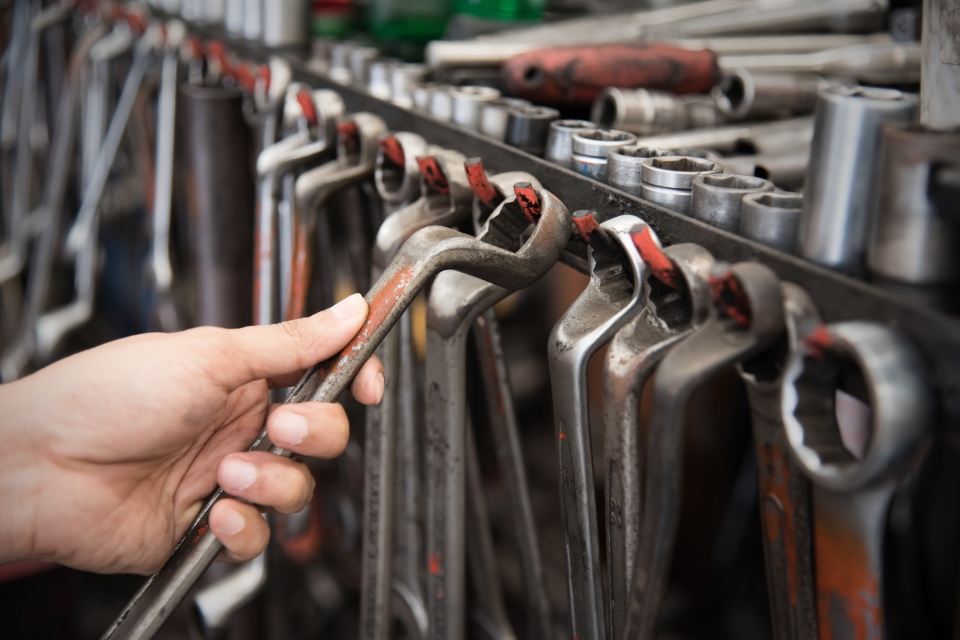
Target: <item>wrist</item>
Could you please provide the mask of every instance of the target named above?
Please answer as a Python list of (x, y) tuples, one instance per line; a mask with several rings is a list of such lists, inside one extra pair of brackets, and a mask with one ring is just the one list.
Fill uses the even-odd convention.
[(38, 434), (29, 408), (31, 394), (28, 381), (21, 380), (0, 385), (0, 440), (3, 444), (0, 448), (0, 523), (0, 565), (18, 561), (39, 559), (34, 545), (38, 495), (40, 491), (41, 462), (36, 445)]

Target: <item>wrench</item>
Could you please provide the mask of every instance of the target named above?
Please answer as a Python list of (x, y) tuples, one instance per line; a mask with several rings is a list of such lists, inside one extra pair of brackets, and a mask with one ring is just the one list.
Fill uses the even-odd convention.
[(148, 266), (153, 282), (153, 316), (158, 327), (163, 331), (169, 332), (178, 330), (181, 325), (171, 292), (173, 273), (170, 258), (170, 230), (173, 187), (177, 76), (180, 48), (186, 33), (183, 23), (175, 20), (166, 25), (167, 37), (162, 65), (157, 112), (156, 158), (151, 247)]
[[(673, 245), (657, 255), (666, 257), (668, 268), (677, 274), (672, 280), (680, 286), (679, 290), (654, 281), (643, 284), (646, 290), (643, 310), (613, 336), (605, 359), (603, 378), (606, 478), (606, 516), (607, 550), (609, 561), (610, 637), (621, 638), (624, 614), (634, 569), (641, 510), (642, 438), (638, 423), (641, 392), (656, 367), (671, 348), (689, 335), (709, 318), (713, 303), (708, 281), (713, 258), (704, 248), (691, 244)], [(643, 257), (650, 263), (648, 255), (657, 242), (647, 226), (634, 241)]]
[[(284, 107), (287, 88), (292, 79), (292, 70), (288, 62), (277, 56), (272, 56), (253, 82), (252, 92), (247, 96), (244, 105), (244, 113), (248, 123), (254, 130), (259, 130), (261, 143), (260, 150), (264, 150), (273, 145), (276, 141), (278, 127), (282, 119), (280, 112)], [(239, 75), (246, 69), (231, 70), (223, 51), (218, 47), (215, 54), (221, 67), (226, 67), (223, 71), (227, 73), (231, 71)]]
[(8, 228), (12, 215), (12, 202), (6, 194), (13, 192), (13, 163), (19, 136), (20, 109), (23, 92), (23, 84), (25, 77), (25, 59), (27, 46), (30, 35), (30, 19), (37, 6), (30, 2), (17, 2), (14, 7), (11, 24), (11, 38), (5, 57), (6, 74), (0, 125), (0, 172), (2, 176), (2, 204), (4, 225)]
[[(464, 638), (466, 597), (465, 558), (466, 537), (465, 518), (466, 347), (469, 330), (475, 319), (512, 291), (536, 281), (557, 261), (570, 236), (569, 212), (551, 193), (530, 185), (528, 174), (513, 172), (491, 177), (503, 194), (512, 184), (516, 193), (501, 202), (487, 220), (477, 239), (488, 245), (492, 255), (513, 247), (531, 222), (536, 222), (534, 234), (516, 255), (517, 260), (500, 265), (499, 287), (470, 275), (453, 271), (439, 275), (435, 280), (429, 296), (427, 316), (426, 410), (427, 453), (427, 544), (429, 577), (427, 590), (430, 638), (450, 640)], [(498, 585), (492, 585), (496, 591), (488, 595), (490, 608), (484, 612), (502, 637), (514, 637), (502, 612)], [(531, 190), (535, 198), (533, 203), (523, 200)]]
[(57, 237), (64, 205), (78, 122), (78, 103), (90, 50), (106, 33), (104, 26), (96, 26), (80, 37), (71, 54), (67, 85), (61, 96), (51, 150), (51, 168), (45, 184), (40, 211), (44, 218), (39, 237), (32, 254), (24, 308), (22, 312), (19, 335), (11, 343), (0, 358), (0, 379), (6, 382), (18, 379), (36, 354), (36, 324), (47, 303), (50, 277), (55, 258)]
[(751, 420), (757, 464), (759, 497), (768, 588), (775, 640), (814, 640), (818, 637), (811, 550), (810, 485), (790, 454), (781, 409), (781, 387), (784, 358), (801, 348), (803, 341), (821, 324), (816, 308), (805, 291), (792, 283), (782, 282), (786, 343), (779, 341), (770, 349), (749, 360), (738, 363), (737, 368), (746, 385), (751, 408)]
[[(883, 544), (889, 506), (898, 482), (914, 467), (932, 439), (935, 404), (922, 355), (902, 334), (879, 324), (853, 321), (820, 326), (789, 359), (782, 383), (782, 414), (789, 444), (799, 466), (812, 482), (817, 615), (821, 638), (884, 638)], [(837, 417), (836, 396), (858, 369), (871, 409), (871, 432), (861, 459), (857, 459), (844, 446)]]
[(633, 584), (626, 610), (623, 638), (654, 638), (659, 611), (669, 572), (679, 516), (682, 475), (682, 458), (685, 415), (691, 394), (703, 382), (719, 371), (768, 347), (781, 332), (783, 325), (783, 306), (779, 282), (769, 269), (757, 263), (738, 263), (727, 270), (725, 265), (716, 265), (710, 278), (715, 297), (723, 306), (723, 313), (715, 311), (710, 319), (670, 351), (659, 365), (654, 382), (651, 414), (653, 418), (649, 427), (643, 506)]
[[(295, 201), (297, 221), (297, 239), (291, 278), (290, 309), (288, 316), (304, 311), (309, 280), (310, 261), (306, 243), (316, 229), (321, 240), (330, 238), (326, 204), (331, 195), (348, 186), (370, 177), (373, 172), (378, 150), (377, 142), (386, 129), (384, 122), (374, 114), (362, 112), (347, 117), (338, 124), (337, 155), (335, 159), (304, 172), (295, 181)], [(321, 246), (321, 250), (330, 250), (330, 246)]]
[[(404, 347), (400, 333), (409, 328), (409, 313), (404, 313), (408, 321), (401, 321), (400, 331), (392, 331), (386, 335), (378, 351), (382, 362), (387, 386), (380, 404), (368, 409), (366, 427), (364, 505), (364, 530), (361, 576), (361, 638), (384, 639), (389, 636), (392, 557), (393, 550), (395, 455), (401, 354)], [(433, 149), (435, 156), (420, 156), (417, 173), (420, 177), (421, 197), (410, 205), (390, 215), (380, 228), (374, 249), (372, 274), (375, 279), (380, 277), (405, 241), (419, 230), (429, 225), (452, 226), (468, 217), (473, 195), (462, 172), (458, 172), (464, 157), (455, 152)], [(404, 571), (397, 590), (398, 615), (412, 635), (426, 636), (427, 628), (426, 610), (421, 592), (417, 526), (415, 496), (411, 499), (418, 469), (412, 467), (417, 455), (410, 447), (416, 439), (407, 432), (404, 436), (404, 513), (406, 519), (402, 526)], [(409, 139), (413, 144), (409, 153), (418, 151), (418, 140)], [(420, 170), (420, 166), (429, 168), (432, 179)], [(404, 389), (407, 399), (413, 395), (411, 389)]]
[[(286, 99), (300, 107), (309, 125), (289, 136), (267, 147), (257, 157), (257, 172), (260, 183), (256, 227), (256, 259), (254, 289), (254, 312), (255, 324), (271, 324), (281, 319), (281, 310), (289, 310), (289, 304), (284, 308), (280, 305), (282, 288), (278, 287), (277, 262), (274, 258), (278, 209), (277, 202), (284, 177), (299, 167), (320, 157), (333, 147), (336, 138), (335, 123), (345, 113), (341, 97), (333, 91), (321, 90), (312, 93), (307, 86), (297, 83), (290, 86)], [(286, 256), (288, 266), (294, 259), (292, 249), (281, 253), (281, 264)], [(287, 282), (292, 284), (292, 272)], [(288, 287), (285, 297), (290, 295)]]
[[(97, 235), (99, 219), (99, 204), (108, 175), (127, 123), (137, 91), (158, 46), (162, 44), (160, 25), (151, 25), (137, 43), (134, 58), (90, 181), (86, 189), (77, 219), (67, 238), (67, 248), (75, 252), (75, 299), (70, 303), (38, 317), (36, 328), (37, 351), (42, 360), (48, 360), (62, 340), (72, 331), (87, 322), (93, 313), (97, 255)], [(94, 64), (101, 64), (117, 50), (100, 49), (96, 45), (90, 53)]]
[[(407, 240), (366, 297), (370, 307), (367, 321), (352, 342), (338, 355), (311, 368), (287, 397), (286, 402), (334, 402), (419, 292), (434, 275), (444, 270), (453, 269), (484, 279), (500, 286), (521, 287), (530, 284), (530, 279), (518, 279), (515, 272), (510, 279), (502, 276), (510, 266), (524, 264), (527, 244), (534, 243), (549, 225), (541, 224), (518, 254), (494, 247), (466, 234), (440, 227), (422, 229)], [(133, 638), (144, 639), (152, 637), (223, 547), (208, 529), (209, 509), (225, 494), (218, 488), (206, 502), (162, 569), (145, 583), (104, 635), (102, 639)], [(273, 446), (263, 430), (248, 450), (268, 450), (279, 455), (290, 456), (290, 452)], [(560, 205), (553, 196), (545, 192), (544, 208)]]
[(561, 514), (565, 539), (572, 636), (586, 640), (603, 640), (606, 634), (595, 498), (587, 396), (587, 366), (591, 356), (622, 327), (640, 313), (645, 305), (644, 281), (648, 271), (631, 239), (631, 234), (640, 233), (647, 224), (635, 216), (619, 216), (599, 226), (592, 212), (578, 212), (573, 219), (581, 236), (589, 238), (591, 279), (585, 290), (564, 314), (552, 330), (548, 345), (549, 362), (560, 470)]

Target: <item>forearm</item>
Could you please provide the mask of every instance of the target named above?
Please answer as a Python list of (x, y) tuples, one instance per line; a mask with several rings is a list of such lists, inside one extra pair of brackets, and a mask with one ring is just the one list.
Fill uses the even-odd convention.
[(23, 560), (36, 559), (34, 522), (36, 522), (38, 492), (40, 487), (41, 463), (36, 444), (39, 438), (30, 407), (38, 399), (31, 397), (31, 386), (27, 380), (0, 385), (0, 449), (0, 565)]

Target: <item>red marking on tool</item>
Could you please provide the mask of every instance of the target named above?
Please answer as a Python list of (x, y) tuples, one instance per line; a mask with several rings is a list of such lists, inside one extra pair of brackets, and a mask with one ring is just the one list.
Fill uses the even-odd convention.
[(450, 188), (449, 183), (445, 175), (436, 158), (432, 156), (421, 156), (416, 159), (422, 175), (429, 188), (438, 193), (446, 195), (450, 193)]
[(833, 347), (833, 339), (825, 325), (821, 324), (805, 338), (805, 343), (808, 349), (810, 356), (816, 359), (822, 359), (826, 357), (826, 352)]
[(241, 63), (234, 70), (234, 74), (237, 80), (237, 82), (246, 92), (254, 92), (256, 85), (256, 76), (250, 69), (248, 64)]
[(318, 118), (316, 110), (310, 90), (306, 89), (303, 89), (297, 92), (296, 97), (306, 119), (311, 126), (316, 126), (318, 123)]
[(395, 136), (387, 136), (379, 141), (379, 145), (385, 157), (393, 163), (402, 168), (405, 166), (405, 154), (401, 145)]
[(641, 257), (650, 268), (655, 277), (663, 283), (674, 289), (679, 289), (683, 287), (681, 275), (677, 268), (659, 246), (649, 227), (645, 227), (638, 233), (631, 234), (631, 238)]
[(127, 22), (131, 29), (139, 35), (141, 35), (146, 32), (147, 25), (145, 17), (134, 11), (128, 11), (118, 3), (112, 6), (112, 17), (113, 21), (123, 20)]
[(531, 223), (535, 224), (540, 220), (542, 206), (535, 189), (529, 182), (519, 182), (514, 185), (514, 192), (518, 203), (523, 213), (529, 219)]
[(290, 280), (289, 303), (285, 320), (298, 319), (304, 317), (311, 275), (311, 261), (309, 225), (304, 216), (299, 214), (295, 231), (295, 245)]
[(441, 571), (441, 563), (440, 556), (435, 553), (429, 553), (429, 570), (432, 575), (439, 575)]
[(715, 301), (721, 312), (741, 325), (749, 326), (751, 313), (748, 299), (746, 297), (739, 282), (730, 270), (719, 276), (711, 274), (709, 280)]
[(579, 235), (585, 242), (590, 243), (592, 234), (600, 231), (600, 226), (592, 212), (585, 215), (572, 217), (571, 219)]
[(205, 59), (205, 55), (203, 50), (203, 46), (201, 40), (195, 36), (190, 36), (187, 41), (187, 48), (189, 49), (191, 58), (201, 61)]
[(796, 607), (798, 602), (799, 578), (797, 535), (795, 524), (796, 506), (793, 502), (790, 491), (791, 480), (787, 452), (775, 444), (759, 444), (756, 448), (758, 463), (758, 479), (763, 531), (768, 541), (772, 543), (782, 545), (783, 551), (782, 558), (776, 558), (775, 562), (785, 561), (786, 567), (778, 566), (778, 570), (786, 573), (791, 607)]
[(347, 150), (358, 150), (360, 145), (359, 134), (356, 122), (349, 120), (337, 124), (338, 134), (343, 141), (344, 145)]
[(263, 78), (264, 82), (264, 91), (269, 91), (271, 83), (271, 73), (269, 65), (259, 65), (257, 69), (259, 77)]
[(503, 200), (494, 188), (489, 182), (483, 167), (481, 158), (475, 157), (466, 160), (464, 164), (464, 170), (471, 188), (478, 199), (490, 208), (494, 208)]
[(567, 436), (566, 436), (564, 432), (561, 431), (559, 434), (559, 439), (562, 440), (566, 439)]

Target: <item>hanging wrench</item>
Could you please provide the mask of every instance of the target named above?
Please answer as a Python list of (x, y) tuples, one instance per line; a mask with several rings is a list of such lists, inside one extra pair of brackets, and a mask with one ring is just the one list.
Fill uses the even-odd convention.
[[(782, 383), (782, 415), (791, 450), (813, 485), (813, 511), (817, 614), (820, 637), (839, 639), (881, 639), (885, 636), (883, 568), (883, 546), (890, 503), (899, 481), (918, 463), (933, 433), (935, 402), (922, 355), (902, 334), (881, 325), (864, 322), (844, 322), (819, 327), (789, 359)], [(844, 446), (838, 423), (836, 401), (838, 390), (853, 391), (860, 381), (870, 406), (870, 434), (860, 460)]]
[(785, 325), (784, 336), (769, 349), (736, 365), (746, 385), (751, 409), (752, 430), (756, 455), (760, 506), (767, 580), (775, 640), (817, 640), (817, 627), (811, 545), (812, 541), (809, 482), (790, 454), (781, 409), (781, 389), (784, 360), (803, 346), (803, 341), (821, 324), (816, 308), (806, 292), (795, 284), (782, 282)]
[(173, 186), (177, 78), (180, 47), (186, 34), (184, 24), (178, 21), (170, 21), (166, 26), (165, 52), (162, 63), (157, 113), (156, 158), (151, 247), (148, 265), (153, 284), (153, 317), (160, 330), (168, 332), (176, 331), (181, 327), (171, 290), (173, 278), (170, 256), (170, 229)]
[[(288, 91), (287, 100), (299, 106), (307, 125), (293, 134), (267, 147), (258, 155), (257, 167), (259, 194), (256, 224), (254, 298), (254, 324), (271, 324), (282, 319), (281, 288), (278, 276), (278, 261), (274, 259), (277, 242), (277, 202), (283, 177), (297, 168), (317, 159), (333, 148), (336, 137), (335, 124), (344, 111), (342, 100), (335, 92), (327, 90), (312, 92), (305, 86), (298, 83), (291, 86), (292, 91)], [(281, 264), (285, 256), (290, 263), (294, 259), (292, 247), (286, 252), (281, 252)]]
[(727, 269), (726, 265), (716, 265), (710, 279), (715, 298), (723, 308), (669, 352), (658, 367), (654, 381), (646, 461), (643, 504), (633, 582), (628, 602), (622, 638), (654, 638), (659, 611), (669, 573), (680, 510), (684, 424), (690, 396), (699, 385), (719, 371), (755, 354), (771, 344), (783, 329), (783, 306), (779, 282), (769, 269), (757, 263), (739, 263)]
[[(534, 234), (517, 254), (517, 260), (502, 265), (499, 279), (510, 283), (498, 286), (463, 273), (451, 271), (436, 278), (430, 292), (427, 316), (426, 406), (427, 454), (427, 498), (428, 606), (430, 638), (451, 640), (463, 638), (465, 633), (466, 583), (465, 568), (465, 501), (466, 345), (470, 327), (477, 317), (511, 292), (538, 280), (557, 261), (570, 236), (570, 217), (565, 207), (548, 192), (531, 185), (528, 174), (513, 172), (491, 177), (502, 193), (513, 185), (515, 195), (505, 198), (487, 220), (478, 238), (496, 253), (516, 246), (521, 235), (532, 222), (536, 224)], [(503, 637), (514, 637), (505, 616), (498, 585), (492, 585), (497, 593), (488, 594), (490, 609), (484, 612)]]
[(634, 568), (641, 511), (642, 444), (639, 423), (641, 394), (646, 383), (669, 350), (707, 320), (714, 305), (708, 279), (714, 260), (704, 248), (691, 244), (674, 245), (660, 252), (656, 240), (648, 226), (633, 240), (648, 265), (658, 264), (651, 258), (654, 254), (671, 273), (666, 279), (678, 288), (651, 280), (643, 285), (647, 290), (642, 311), (613, 336), (605, 359), (603, 378), (604, 404), (607, 551), (609, 568), (609, 623), (611, 638), (620, 638), (623, 630), (623, 618)]
[[(281, 111), (284, 107), (287, 88), (292, 79), (292, 70), (288, 62), (277, 56), (272, 56), (254, 80), (252, 90), (244, 104), (244, 112), (249, 125), (256, 131), (260, 132), (260, 151), (267, 149), (277, 141), (278, 128), (282, 120)], [(227, 70), (237, 73), (246, 69), (231, 69), (227, 64)], [(222, 67), (226, 56), (218, 55)]]
[(36, 323), (46, 306), (61, 218), (64, 206), (78, 123), (78, 104), (90, 50), (107, 32), (104, 26), (96, 26), (80, 37), (71, 54), (67, 85), (61, 96), (51, 150), (51, 166), (45, 185), (40, 211), (44, 219), (32, 256), (19, 334), (11, 343), (0, 358), (0, 379), (7, 382), (18, 379), (36, 354)]
[[(99, 218), (99, 204), (108, 175), (125, 129), (139, 86), (162, 39), (160, 25), (151, 25), (137, 43), (134, 58), (90, 181), (85, 192), (77, 219), (68, 236), (66, 247), (75, 253), (75, 298), (71, 303), (44, 314), (38, 318), (36, 328), (37, 351), (42, 360), (48, 360), (62, 340), (72, 331), (88, 321), (93, 312), (98, 246), (97, 238)], [(96, 45), (90, 54), (95, 65), (105, 62), (104, 56), (113, 52), (104, 50), (98, 52)]]
[[(402, 574), (397, 581), (391, 581), (394, 513), (396, 427), (399, 417), (400, 358), (403, 347), (401, 334), (410, 322), (401, 320), (400, 331), (394, 330), (387, 334), (378, 350), (384, 369), (386, 387), (381, 403), (367, 410), (365, 455), (364, 528), (361, 576), (361, 637), (372, 640), (388, 638), (391, 619), (391, 584), (400, 583), (393, 601), (399, 605), (397, 617), (406, 622), (408, 633), (415, 636), (426, 636), (427, 618), (419, 580), (420, 571), (415, 512), (411, 513), (411, 491), (415, 488), (418, 469), (412, 467), (416, 452), (409, 450), (411, 435), (405, 432), (406, 452), (403, 501), (406, 521), (401, 524), (404, 544)], [(378, 279), (402, 245), (417, 231), (431, 225), (453, 226), (469, 217), (472, 194), (462, 170), (463, 156), (454, 152), (433, 148), (434, 155), (417, 158), (421, 197), (410, 205), (388, 216), (379, 230), (373, 253), (373, 277)], [(404, 137), (395, 141), (413, 142), (410, 148), (400, 147), (405, 155), (418, 151), (419, 140)], [(393, 145), (381, 145), (381, 156)]]
[[(541, 221), (533, 235), (517, 253), (493, 247), (473, 237), (447, 228), (431, 227), (419, 231), (408, 239), (366, 297), (370, 307), (367, 321), (352, 342), (338, 355), (311, 368), (287, 397), (286, 402), (334, 402), (419, 292), (434, 275), (445, 270), (457, 270), (505, 287), (519, 288), (530, 284), (530, 280), (502, 277), (511, 265), (522, 265), (526, 259), (526, 244), (533, 243), (552, 226)], [(102, 640), (124, 638), (150, 639), (223, 547), (208, 529), (209, 509), (225, 495), (219, 487), (206, 502), (162, 569), (147, 581), (104, 635)], [(268, 450), (279, 455), (290, 456), (290, 452), (274, 447), (262, 432), (248, 450)], [(559, 205), (555, 198), (545, 191), (544, 209)]]
[[(368, 178), (373, 174), (378, 148), (378, 140), (386, 130), (384, 122), (374, 114), (362, 112), (345, 117), (337, 126), (338, 131), (336, 159), (304, 172), (296, 179), (295, 200), (297, 223), (297, 238), (291, 277), (290, 310), (288, 316), (299, 317), (293, 313), (303, 313), (310, 279), (310, 254), (308, 250), (308, 242), (315, 230), (320, 240), (329, 240), (328, 214), (326, 204), (331, 195), (348, 186)], [(330, 251), (332, 246), (324, 246), (323, 250)]]
[(630, 236), (646, 228), (646, 223), (633, 216), (620, 216), (598, 226), (592, 211), (575, 213), (574, 222), (581, 236), (589, 238), (591, 279), (585, 290), (564, 314), (552, 330), (548, 344), (549, 362), (560, 467), (561, 514), (565, 539), (572, 636), (586, 640), (602, 640), (605, 636), (605, 611), (601, 577), (599, 539), (596, 510), (587, 395), (587, 366), (591, 356), (623, 326), (639, 314), (645, 306), (645, 291), (643, 284), (648, 271)]
[(20, 110), (25, 76), (25, 62), (30, 34), (30, 22), (37, 9), (37, 3), (20, 1), (14, 4), (11, 26), (10, 41), (5, 55), (6, 71), (2, 110), (0, 117), (0, 175), (2, 175), (2, 207), (4, 227), (4, 235), (8, 233), (12, 212), (12, 199), (7, 195), (13, 192), (13, 166), (19, 137)]

